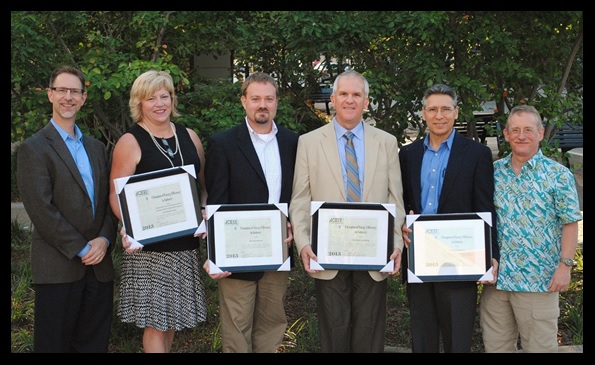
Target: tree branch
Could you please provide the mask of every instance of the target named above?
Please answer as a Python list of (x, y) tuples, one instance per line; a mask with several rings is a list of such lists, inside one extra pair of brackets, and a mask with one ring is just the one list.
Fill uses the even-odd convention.
[(165, 31), (168, 24), (168, 19), (171, 14), (175, 13), (175, 11), (171, 11), (166, 13), (164, 23), (159, 32), (156, 42), (155, 52), (152, 58), (152, 61), (155, 62), (157, 61), (159, 57), (159, 53), (161, 46), (162, 41), (165, 34)]

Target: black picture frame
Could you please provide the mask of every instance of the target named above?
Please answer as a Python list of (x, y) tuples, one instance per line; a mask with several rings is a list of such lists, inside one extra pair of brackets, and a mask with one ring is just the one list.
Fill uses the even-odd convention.
[(394, 248), (394, 228), (396, 209), (394, 204), (339, 202), (328, 202), (312, 201), (311, 206), (311, 240), (312, 248), (317, 257), (317, 263), (324, 269), (360, 270), (383, 271), (390, 262), (390, 257)]
[(255, 204), (233, 204), (207, 205), (206, 209), (208, 230), (207, 241), (207, 250), (210, 274), (220, 271), (239, 272), (272, 271), (290, 271), (290, 261), (288, 245), (284, 241), (288, 236), (287, 227), (288, 204), (284, 203), (273, 204), (257, 203)]
[(202, 220), (199, 197), (196, 181), (194, 165), (187, 165), (176, 167), (114, 179), (117, 194), (124, 228), (128, 236), (143, 245), (148, 245), (178, 237), (194, 235)]
[(465, 213), (406, 215), (406, 224), (412, 230), (411, 237), (411, 242), (407, 251), (408, 267), (408, 283), (451, 281), (479, 281), (491, 268), (491, 224), (492, 220), (490, 212), (478, 212), (476, 213)]

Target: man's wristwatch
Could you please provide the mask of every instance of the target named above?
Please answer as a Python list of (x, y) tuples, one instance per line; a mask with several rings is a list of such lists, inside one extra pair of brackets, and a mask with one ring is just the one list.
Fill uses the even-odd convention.
[(562, 258), (560, 261), (565, 264), (565, 265), (569, 267), (573, 267), (575, 265), (575, 261), (571, 258)]

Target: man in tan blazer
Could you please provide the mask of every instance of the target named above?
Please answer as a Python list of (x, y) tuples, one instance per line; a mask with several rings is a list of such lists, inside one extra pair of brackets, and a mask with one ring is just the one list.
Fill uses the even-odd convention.
[[(348, 71), (339, 75), (334, 82), (331, 100), (337, 113), (331, 123), (299, 137), (294, 177), (292, 198), (289, 210), (296, 246), (306, 270), (315, 280), (321, 352), (383, 352), (386, 315), (387, 276), (397, 274), (400, 268), (403, 244), (400, 228), (405, 218), (402, 185), (396, 137), (363, 122), (363, 110), (368, 108), (369, 83), (361, 74), (355, 71)], [(345, 151), (346, 139), (342, 136), (348, 131), (352, 132), (358, 168), (362, 202), (391, 203), (396, 205), (396, 215), (394, 225), (394, 250), (390, 256), (395, 267), (388, 275), (379, 271), (343, 270), (313, 270), (310, 266), (310, 259), (317, 260), (310, 243), (311, 224), (310, 201), (347, 202), (346, 186)]]

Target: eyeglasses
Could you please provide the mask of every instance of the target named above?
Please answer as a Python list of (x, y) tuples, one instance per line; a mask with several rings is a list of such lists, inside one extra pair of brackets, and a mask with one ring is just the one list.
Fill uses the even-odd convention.
[(174, 153), (171, 148), (166, 139), (164, 138), (162, 138), (162, 141), (165, 146), (166, 146), (167, 150), (167, 152), (170, 158), (174, 158)]
[(537, 132), (537, 130), (535, 128), (527, 127), (522, 129), (520, 128), (516, 128), (508, 129), (509, 134), (513, 136), (517, 136), (521, 134), (521, 132), (525, 134), (525, 135), (529, 135), (531, 136), (536, 134)]
[(454, 112), (454, 108), (448, 107), (444, 107), (440, 108), (436, 107), (431, 107), (429, 108), (425, 108), (427, 114), (431, 117), (436, 116), (439, 111), (441, 112), (443, 116), (449, 116)]
[(65, 96), (70, 90), (71, 96), (76, 97), (78, 97), (82, 95), (84, 91), (82, 89), (76, 88), (55, 87), (54, 87), (50, 87), (51, 90), (55, 92), (61, 96)]

